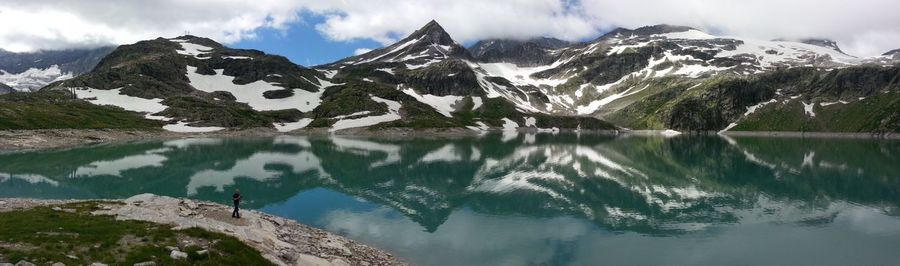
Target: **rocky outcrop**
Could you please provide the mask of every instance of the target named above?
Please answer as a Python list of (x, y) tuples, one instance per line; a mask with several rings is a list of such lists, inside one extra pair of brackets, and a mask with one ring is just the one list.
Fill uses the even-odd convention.
[[(243, 210), (241, 219), (229, 218), (231, 210), (229, 206), (213, 203), (146, 194), (142, 194), (113, 203), (105, 204), (101, 203), (98, 209), (92, 213), (98, 215), (112, 215), (121, 220), (134, 220), (173, 225), (175, 229), (198, 228), (235, 237), (256, 249), (267, 259), (279, 265), (404, 265), (404, 263), (390, 254), (345, 238), (283, 218), (250, 210)], [(15, 199), (1, 199), (0, 204), (0, 212), (33, 207), (66, 203), (75, 201)]]
[(550, 51), (566, 47), (572, 44), (559, 39), (543, 37), (523, 41), (499, 39), (479, 41), (469, 49), (475, 59), (481, 62), (500, 62), (513, 63), (522, 66), (536, 66), (550, 64), (554, 62), (558, 57)]

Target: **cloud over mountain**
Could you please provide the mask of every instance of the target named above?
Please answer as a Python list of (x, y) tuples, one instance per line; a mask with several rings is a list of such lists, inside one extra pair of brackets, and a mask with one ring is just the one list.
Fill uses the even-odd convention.
[(388, 44), (413, 31), (432, 18), (441, 23), (456, 40), (463, 42), (492, 38), (524, 39), (539, 36), (548, 36), (568, 40), (579, 40), (594, 37), (614, 27), (635, 27), (663, 23), (691, 26), (720, 34), (746, 36), (762, 39), (785, 38), (834, 38), (847, 53), (863, 56), (876, 55), (900, 46), (900, 17), (893, 12), (900, 9), (900, 2), (883, 0), (860, 0), (851, 5), (839, 0), (771, 0), (749, 1), (694, 0), (676, 1), (652, 0), (621, 1), (605, 0), (506, 0), (484, 1), (474, 0), (440, 1), (384, 0), (272, 0), (244, 1), (182, 0), (117, 1), (7, 0), (0, 3), (0, 23), (13, 26), (0, 28), (0, 48), (16, 51), (94, 46), (111, 43), (120, 44), (160, 36), (175, 36), (187, 31), (226, 43), (255, 38), (257, 29), (283, 30), (292, 27), (315, 27), (323, 37), (333, 41), (369, 39)]

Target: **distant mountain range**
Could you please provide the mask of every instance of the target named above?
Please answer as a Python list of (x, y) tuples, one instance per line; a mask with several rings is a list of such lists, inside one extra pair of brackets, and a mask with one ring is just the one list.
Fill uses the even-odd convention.
[(165, 129), (177, 131), (210, 131), (231, 128), (270, 127), (287, 132), (304, 127), (333, 131), (360, 127), (469, 128), (473, 130), (527, 128), (542, 131), (565, 129), (671, 129), (683, 131), (769, 131), (900, 132), (900, 55), (896, 50), (877, 57), (861, 58), (845, 54), (833, 41), (822, 39), (764, 41), (714, 36), (689, 27), (660, 25), (631, 29), (618, 28), (590, 42), (574, 43), (548, 38), (521, 40), (483, 40), (468, 48), (458, 43), (434, 20), (393, 45), (312, 68), (295, 65), (283, 57), (252, 50), (231, 49), (206, 38), (191, 36), (151, 40), (120, 46), (101, 59), (92, 70), (70, 79), (53, 82), (41, 91), (47, 93), (73, 90), (79, 98), (98, 105), (114, 105), (165, 125)]
[[(68, 79), (91, 70), (101, 59), (114, 50), (114, 45), (91, 49), (77, 49), (53, 51), (43, 51), (20, 53), (11, 52), (0, 49), (0, 83), (19, 91), (33, 91), (41, 88), (54, 81)], [(0, 95), (5, 90), (0, 87)]]

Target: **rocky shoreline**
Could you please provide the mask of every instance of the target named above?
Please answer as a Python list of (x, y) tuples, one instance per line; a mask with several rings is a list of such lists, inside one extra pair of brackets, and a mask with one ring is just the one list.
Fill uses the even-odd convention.
[[(180, 133), (161, 130), (98, 129), (53, 129), (31, 130), (0, 130), (0, 152), (7, 151), (30, 150), (71, 147), (87, 145), (118, 143), (149, 140), (161, 140), (187, 138), (229, 137), (268, 137), (282, 135), (333, 135), (325, 129), (302, 129), (286, 133), (267, 128), (254, 128), (238, 130), (228, 130), (200, 133)], [(403, 137), (459, 137), (476, 135), (480, 132), (464, 129), (455, 128), (447, 129), (424, 129), (391, 128), (387, 129), (353, 129), (341, 131), (333, 134), (345, 136), (380, 136)]]
[[(134, 220), (171, 225), (178, 229), (190, 228), (194, 227), (235, 237), (259, 251), (265, 258), (278, 265), (407, 265), (401, 260), (386, 252), (358, 243), (353, 240), (301, 224), (291, 220), (251, 210), (243, 210), (241, 219), (230, 218), (231, 210), (229, 206), (214, 203), (146, 194), (140, 194), (124, 200), (103, 201), (93, 215), (111, 215), (120, 220)], [(42, 206), (55, 205), (85, 201), (83, 200), (53, 200), (6, 198), (0, 200), (0, 212), (12, 211)]]
[[(241, 129), (202, 133), (179, 133), (160, 130), (87, 129), (55, 129), (33, 130), (0, 130), (0, 152), (8, 151), (62, 148), (86, 145), (130, 142), (148, 140), (161, 140), (185, 138), (212, 137), (268, 137), (282, 135), (300, 135), (319, 136), (332, 135), (369, 137), (402, 138), (412, 137), (421, 138), (454, 138), (475, 136), (487, 132), (503, 132), (501, 130), (475, 131), (463, 128), (448, 128), (426, 129), (398, 128), (368, 129), (361, 128), (345, 130), (334, 133), (329, 132), (325, 129), (302, 129), (286, 133), (267, 128)], [(900, 139), (900, 134), (888, 133), (877, 134), (873, 133), (816, 132), (744, 131), (734, 131), (722, 132), (706, 131), (704, 132), (684, 132), (684, 135), (716, 135), (720, 134), (735, 137), (778, 137), (801, 138), (858, 138), (881, 139)], [(620, 131), (581, 131), (579, 133), (611, 135), (633, 135), (646, 136), (663, 135), (667, 131), (657, 130), (622, 130)], [(538, 132), (533, 129), (520, 129), (519, 132), (530, 133)], [(574, 132), (568, 129), (560, 132)]]

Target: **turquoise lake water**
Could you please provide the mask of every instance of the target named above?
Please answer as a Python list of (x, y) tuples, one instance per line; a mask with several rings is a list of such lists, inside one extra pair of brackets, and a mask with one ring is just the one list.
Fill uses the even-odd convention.
[(390, 251), (416, 265), (900, 265), (900, 141), (884, 140), (696, 136), (658, 137), (557, 134), (496, 133), (455, 139), (316, 137), (287, 136), (268, 138), (183, 139), (0, 154), (0, 197), (64, 198), (126, 198), (143, 192), (228, 203), (232, 189), (241, 188), (247, 207), (290, 218)]

